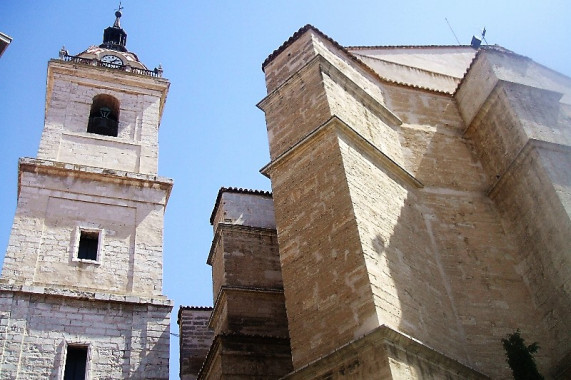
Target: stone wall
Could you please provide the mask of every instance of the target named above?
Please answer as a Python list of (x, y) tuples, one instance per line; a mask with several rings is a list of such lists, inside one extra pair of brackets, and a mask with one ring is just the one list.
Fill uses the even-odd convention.
[(209, 328), (209, 321), (212, 311), (212, 307), (180, 307), (178, 315), (179, 334), (180, 370), (180, 380), (189, 380), (196, 379), (213, 341), (214, 335), (212, 329)]
[[(569, 140), (566, 80), (541, 68), (482, 53), (478, 55), (455, 98), (450, 94), (386, 81), (378, 67), (376, 84), (369, 69), (352, 59), (341, 47), (315, 29), (304, 27), (264, 62), (268, 95), (259, 105), (266, 113), (271, 161), (263, 170), (272, 180), (281, 263), (294, 367), (296, 371), (353, 340), (363, 339), (381, 324), (410, 336), (459, 362), (496, 378), (510, 376), (500, 339), (519, 328), (528, 341), (544, 341), (545, 349), (537, 355), (541, 370), (547, 374), (566, 355), (568, 334), (563, 329), (569, 316), (568, 265), (565, 253), (569, 251), (568, 206), (563, 201), (569, 199), (567, 148), (543, 149), (529, 166), (545, 180), (533, 181), (531, 176), (503, 193), (492, 190), (507, 170), (520, 170), (512, 163), (529, 139), (553, 142)], [(550, 91), (502, 84), (509, 76), (520, 78), (527, 86), (544, 82), (551, 84)], [(533, 264), (522, 261), (522, 255), (534, 258), (550, 279), (541, 281)], [(547, 253), (523, 254), (529, 247), (542, 247)], [(514, 207), (507, 204), (518, 200), (521, 193), (529, 199)], [(419, 376), (419, 368), (402, 372), (402, 376)], [(481, 118), (479, 111), (494, 116)], [(533, 235), (535, 242), (523, 243)], [(526, 190), (525, 183), (535, 186)]]
[[(173, 304), (162, 294), (163, 227), (164, 213), (172, 186), (172, 180), (157, 176), (158, 158), (158, 128), (169, 84), (167, 79), (148, 77), (102, 67), (53, 60), (48, 65), (45, 123), (37, 159), (23, 158), (19, 160), (18, 203), (0, 280), (0, 379), (62, 379), (69, 346), (87, 353), (87, 379), (109, 378), (168, 379), (169, 370), (170, 312)], [(99, 112), (103, 105), (113, 106), (119, 123), (117, 137), (86, 132), (93, 104)], [(97, 95), (110, 96), (108, 105), (94, 101)], [(106, 118), (111, 110), (102, 109), (101, 117)]]
[(94, 379), (111, 378), (127, 378), (168, 379), (170, 316), (171, 305), (158, 303), (113, 302), (103, 299), (86, 299), (90, 296), (85, 294), (80, 298), (58, 296), (12, 289), (3, 285), (0, 291), (0, 345), (3, 349), (0, 358), (0, 378), (5, 380), (20, 378), (30, 379), (63, 378), (67, 346), (75, 344), (88, 345), (88, 378)]
[[(71, 165), (56, 164), (50, 161), (25, 159), (20, 161), (19, 196), (17, 209), (2, 272), (2, 282), (14, 284), (47, 284), (51, 286), (106, 291), (113, 293), (162, 297), (162, 236), (164, 209), (172, 184), (171, 180), (124, 173)], [(78, 260), (77, 253), (80, 233), (82, 229), (99, 231), (99, 250), (97, 260)]]
[(244, 196), (240, 189), (227, 188), (223, 188), (219, 191), (212, 214), (210, 222), (212, 225), (215, 233), (220, 225), (237, 225), (271, 229), (275, 229), (275, 219), (272, 196), (268, 192), (260, 191), (252, 191), (252, 195), (259, 195), (257, 196)]
[[(538, 319), (536, 328), (526, 333), (542, 347), (538, 355), (544, 374), (555, 368), (568, 368), (569, 348), (571, 336), (567, 327), (571, 322), (571, 290), (568, 285), (571, 280), (571, 262), (568, 254), (571, 250), (571, 220), (570, 216), (571, 172), (570, 158), (571, 130), (571, 79), (554, 72), (527, 59), (508, 52), (491, 50), (480, 52), (457, 95), (460, 110), (469, 123), (466, 133), (473, 141), (485, 171), (488, 195), (496, 204), (506, 230), (513, 237), (517, 247), (514, 257), (516, 271), (522, 277), (531, 296), (527, 302), (536, 310), (532, 315)], [(476, 79), (484, 76), (486, 86), (477, 86)], [(540, 328), (543, 334), (534, 334)]]
[(272, 186), (275, 200), (276, 218), (279, 233), (280, 257), (286, 302), (294, 368), (307, 364), (334, 349), (341, 342), (351, 340), (377, 325), (378, 321), (374, 308), (373, 299), (364, 260), (360, 253), (360, 244), (352, 207), (348, 192), (336, 134), (331, 130), (314, 140), (311, 149), (312, 155), (296, 155), (271, 168)]
[[(130, 74), (123, 72), (52, 60), (48, 66), (48, 85), (46, 97), (46, 113), (45, 124), (38, 152), (38, 158), (126, 171), (157, 174), (158, 166), (158, 128), (169, 83), (166, 79)], [(111, 95), (119, 101), (119, 128), (117, 137), (104, 136), (86, 132), (93, 98), (101, 94)]]
[(276, 235), (275, 230), (248, 227), (237, 225), (219, 224), (208, 262), (213, 267), (213, 285), (214, 303), (219, 295), (222, 287), (248, 287), (282, 289), (282, 282)]
[[(214, 293), (214, 305), (209, 322), (209, 327), (214, 333), (214, 340), (198, 374), (198, 378), (214, 379), (223, 378), (279, 378), (291, 370), (291, 357), (277, 241), (273, 218), (274, 212), (271, 195), (265, 192), (222, 188), (219, 192), (211, 219), (215, 233), (208, 260), (212, 266)], [(181, 335), (182, 340), (196, 340), (196, 335), (189, 337)]]

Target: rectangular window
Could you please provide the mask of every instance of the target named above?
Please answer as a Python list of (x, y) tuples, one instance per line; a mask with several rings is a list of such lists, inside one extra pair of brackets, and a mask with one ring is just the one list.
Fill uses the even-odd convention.
[(95, 231), (80, 231), (79, 246), (77, 256), (78, 259), (91, 260), (96, 261), (97, 257), (99, 242), (99, 232)]
[(71, 345), (67, 345), (67, 354), (66, 358), (64, 376), (64, 380), (86, 380), (86, 373), (88, 354), (88, 346)]

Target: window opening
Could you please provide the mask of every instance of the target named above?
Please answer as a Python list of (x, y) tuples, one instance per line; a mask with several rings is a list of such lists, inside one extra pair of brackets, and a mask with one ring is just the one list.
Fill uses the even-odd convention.
[(108, 95), (102, 94), (94, 97), (90, 112), (87, 132), (101, 135), (117, 137), (118, 133), (119, 105), (119, 101), (115, 97)]
[(68, 345), (66, 359), (64, 375), (64, 380), (85, 380), (86, 376), (86, 372), (88, 353), (88, 347), (84, 346)]
[(99, 241), (99, 233), (94, 231), (81, 231), (80, 236), (78, 252), (78, 258), (81, 259), (97, 261), (97, 256)]

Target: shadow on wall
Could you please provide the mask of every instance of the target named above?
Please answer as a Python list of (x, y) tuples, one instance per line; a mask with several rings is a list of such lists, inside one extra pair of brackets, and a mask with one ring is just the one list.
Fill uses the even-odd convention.
[[(515, 269), (518, 262), (518, 254), (513, 241), (504, 231), (501, 219), (492, 200), (485, 193), (484, 173), (470, 141), (463, 137), (464, 126), (453, 99), (443, 96), (398, 89), (398, 94), (387, 91), (389, 106), (404, 122), (401, 127), (401, 143), (410, 171), (425, 187), (418, 189), (408, 189), (390, 237), (386, 238), (378, 234), (372, 238), (370, 260), (379, 278), (372, 278), (380, 321), (418, 339), (425, 344), (485, 374), (509, 376), (509, 369), (505, 361), (501, 339), (518, 327), (533, 341), (547, 345), (541, 341), (545, 335), (540, 328), (527, 286)], [(548, 365), (548, 358), (537, 356), (541, 367)], [(382, 187), (371, 190), (382, 195)], [(410, 111), (418, 113), (409, 118)], [(405, 102), (395, 101), (397, 96)]]

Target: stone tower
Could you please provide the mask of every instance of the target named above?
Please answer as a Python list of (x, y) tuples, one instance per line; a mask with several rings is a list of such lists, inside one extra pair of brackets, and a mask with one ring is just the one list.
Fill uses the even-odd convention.
[(207, 261), (212, 267), (214, 308), (184, 307), (180, 309), (178, 320), (181, 336), (187, 338), (181, 340), (181, 379), (262, 378), (267, 379), (280, 378), (292, 370), (286, 314), (271, 194), (267, 192), (233, 188), (220, 188), (210, 220), (213, 227), (214, 237)]
[(163, 224), (164, 212), (172, 186), (172, 180), (157, 176), (158, 160), (158, 130), (169, 86), (160, 69), (149, 70), (126, 47), (127, 35), (120, 25), (121, 12), (117, 11), (114, 25), (104, 30), (103, 44), (91, 47), (77, 56), (70, 56), (63, 48), (59, 58), (48, 63), (45, 123), (37, 157), (19, 159), (18, 203), (0, 280), (0, 379), (31, 379), (168, 378), (170, 318), (172, 303), (162, 294)]

